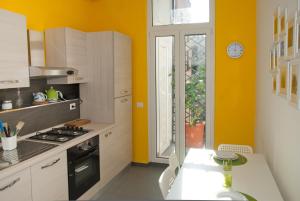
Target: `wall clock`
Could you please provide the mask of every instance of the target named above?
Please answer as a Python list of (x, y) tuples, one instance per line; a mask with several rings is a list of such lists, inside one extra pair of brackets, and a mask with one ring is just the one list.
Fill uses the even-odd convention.
[(230, 58), (238, 59), (239, 58), (243, 55), (244, 51), (244, 48), (242, 44), (238, 42), (232, 42), (232, 43), (228, 45), (227, 49), (227, 53)]

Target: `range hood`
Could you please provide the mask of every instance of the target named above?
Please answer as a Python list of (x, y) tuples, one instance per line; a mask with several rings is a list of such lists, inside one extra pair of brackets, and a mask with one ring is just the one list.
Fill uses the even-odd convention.
[(78, 70), (68, 67), (50, 67), (34, 66), (30, 66), (29, 68), (30, 78), (51, 78), (60, 77), (64, 77), (72, 75), (76, 75), (78, 74)]

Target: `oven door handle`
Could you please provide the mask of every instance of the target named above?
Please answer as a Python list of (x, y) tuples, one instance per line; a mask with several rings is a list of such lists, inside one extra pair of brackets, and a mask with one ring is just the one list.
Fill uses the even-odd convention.
[(90, 167), (87, 165), (83, 165), (85, 166), (82, 166), (78, 168), (75, 169), (76, 174), (77, 173), (80, 173), (84, 171)]

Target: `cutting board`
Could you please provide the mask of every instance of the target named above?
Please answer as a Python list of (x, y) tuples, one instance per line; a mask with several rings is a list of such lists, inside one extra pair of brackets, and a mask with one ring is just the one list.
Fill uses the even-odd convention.
[(75, 120), (65, 123), (65, 126), (76, 127), (80, 127), (87, 124), (91, 123), (91, 121), (86, 119), (79, 119)]

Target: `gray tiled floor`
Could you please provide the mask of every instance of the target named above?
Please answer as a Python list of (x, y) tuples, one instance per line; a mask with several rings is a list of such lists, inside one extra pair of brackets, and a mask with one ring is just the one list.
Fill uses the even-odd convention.
[(165, 165), (151, 165), (146, 167), (136, 166), (131, 166), (127, 168), (114, 179), (92, 199), (95, 200), (152, 200), (163, 200), (159, 187), (158, 182), (159, 177), (165, 168)]

